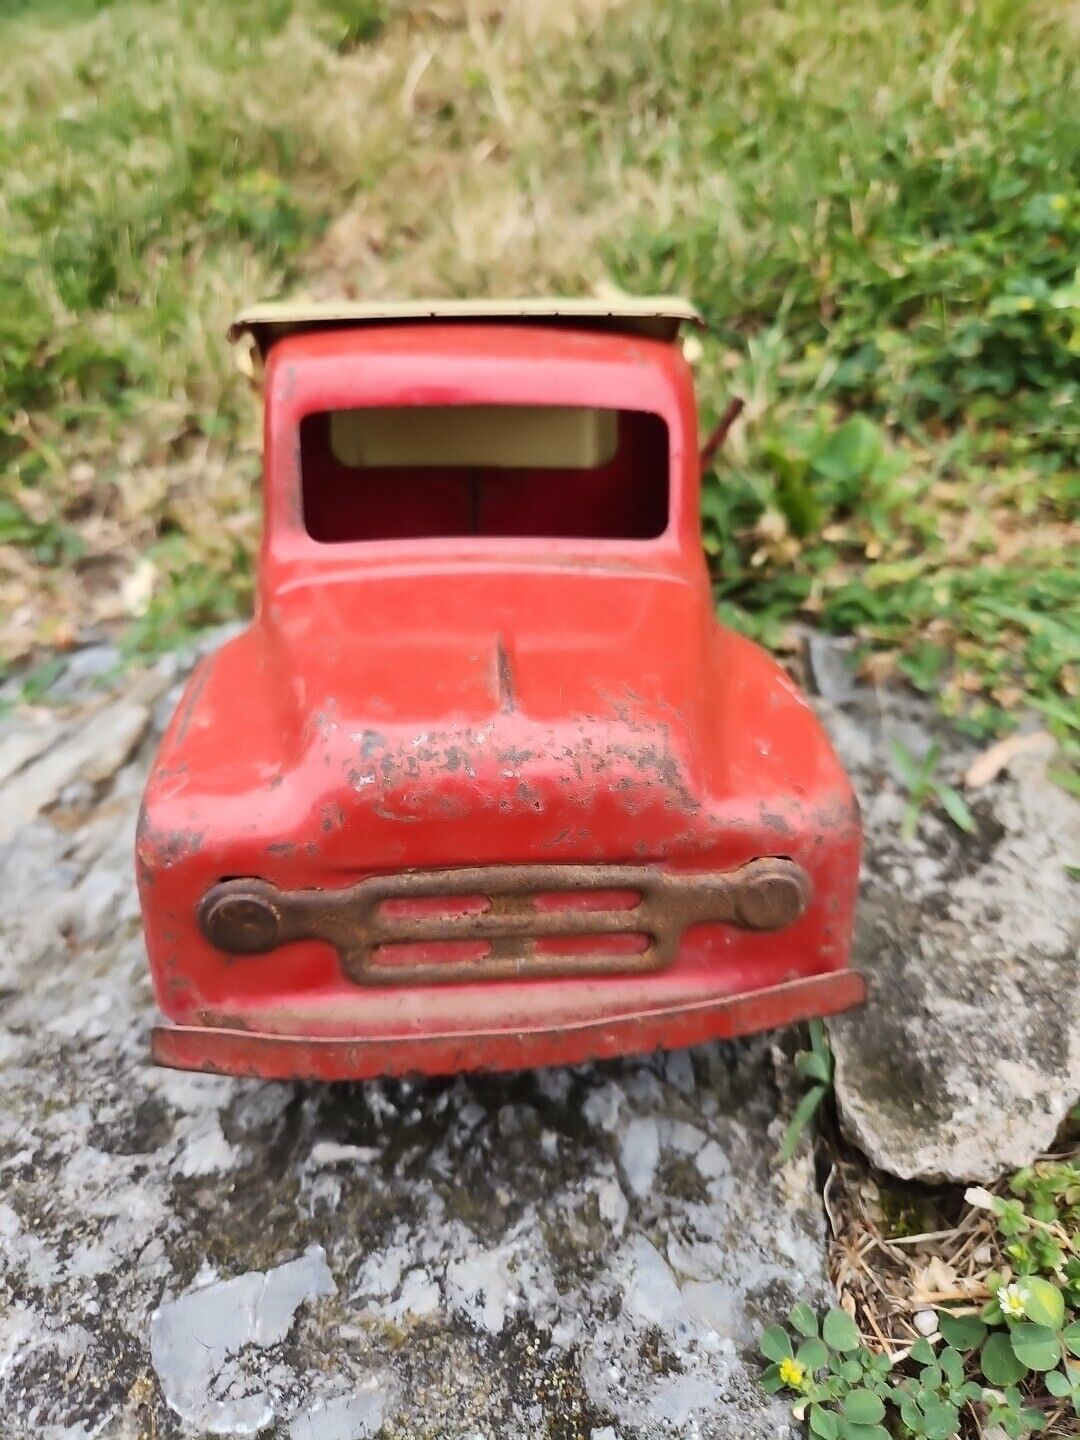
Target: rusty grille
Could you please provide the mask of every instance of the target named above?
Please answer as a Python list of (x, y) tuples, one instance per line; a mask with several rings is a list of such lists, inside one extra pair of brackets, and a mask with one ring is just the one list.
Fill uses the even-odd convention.
[(536, 865), (480, 867), (374, 876), (344, 890), (282, 890), (262, 880), (230, 879), (213, 887), (198, 906), (202, 931), (217, 948), (233, 954), (260, 954), (299, 940), (321, 940), (335, 947), (347, 978), (359, 984), (412, 984), (579, 974), (643, 973), (661, 969), (674, 959), (684, 930), (691, 925), (720, 922), (751, 931), (775, 931), (797, 920), (810, 900), (810, 880), (803, 869), (786, 858), (763, 858), (731, 871), (679, 875), (655, 866)]

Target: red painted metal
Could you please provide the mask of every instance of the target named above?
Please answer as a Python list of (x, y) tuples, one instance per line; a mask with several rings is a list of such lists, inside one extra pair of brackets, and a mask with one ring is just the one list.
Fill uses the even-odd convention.
[[(662, 341), (529, 324), (402, 324), (289, 336), (272, 347), (266, 369), (264, 531), (254, 623), (199, 666), (164, 738), (148, 784), (137, 844), (137, 871), (157, 1000), (172, 1026), (155, 1031), (154, 1057), (167, 1064), (245, 1074), (338, 1078), (554, 1063), (744, 1033), (859, 1003), (863, 982), (847, 968), (862, 834), (852, 788), (811, 709), (785, 673), (756, 645), (716, 624), (699, 538), (697, 429), (691, 375), (677, 348)], [(657, 539), (544, 538), (471, 533), (434, 538), (316, 541), (305, 523), (300, 434), (306, 416), (379, 405), (585, 405), (660, 417), (668, 435), (669, 522)], [(597, 905), (632, 906), (635, 888), (605, 877), (620, 872), (712, 877), (770, 857), (792, 860), (809, 881), (809, 902), (774, 932), (725, 922), (690, 923), (660, 968), (572, 965), (495, 972), (449, 928), (441, 949), (428, 922), (414, 924), (422, 961), (456, 967), (448, 980), (395, 983), (391, 964), (377, 984), (358, 984), (326, 938), (299, 938), (244, 954), (217, 949), (200, 924), (200, 908), (213, 888), (236, 878), (286, 892), (349, 890), (369, 878), (500, 867), (606, 867)], [(529, 943), (589, 955), (594, 940), (548, 917), (540, 932), (570, 937)], [(435, 901), (419, 882), (417, 898), (393, 901), (416, 923)], [(451, 920), (499, 899), (460, 896)], [(484, 926), (460, 921), (459, 933), (483, 937)]]
[(814, 1017), (836, 1013), (862, 1003), (867, 989), (860, 973), (850, 970), (791, 982), (763, 991), (651, 1012), (527, 1029), (433, 1034), (391, 1039), (310, 1039), (199, 1027), (162, 1026), (153, 1031), (153, 1056), (162, 1065), (270, 1079), (288, 1079), (303, 1076), (327, 1081), (421, 1074), (441, 1075), (481, 1069), (496, 1071), (607, 1058), (736, 1037)]

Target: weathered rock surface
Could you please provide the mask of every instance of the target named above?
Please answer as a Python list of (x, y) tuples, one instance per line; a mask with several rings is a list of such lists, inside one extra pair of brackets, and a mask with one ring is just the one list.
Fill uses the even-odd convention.
[[(856, 961), (868, 976), (872, 992), (866, 1009), (828, 1023), (836, 1060), (836, 1087), (843, 1128), (875, 1165), (905, 1179), (991, 1180), (1045, 1151), (1080, 1092), (1080, 887), (1065, 868), (1080, 861), (1080, 804), (1047, 776), (1046, 754), (1019, 754), (1005, 775), (970, 797), (978, 834), (964, 835), (930, 801), (913, 842), (900, 838), (906, 796), (890, 772), (889, 741), (896, 740), (918, 756), (930, 743), (925, 710), (910, 698), (864, 691), (842, 692), (822, 710), (861, 794), (867, 835)], [(972, 756), (942, 735), (945, 754), (936, 774), (955, 781)]]
[(632, 1062), (464, 1081), (331, 1086), (266, 1084), (156, 1071), (146, 1057), (152, 1002), (142, 951), (131, 859), (136, 808), (150, 748), (172, 702), (149, 685), (57, 730), (43, 746), (23, 740), (9, 781), (24, 798), (0, 861), (0, 1430), (12, 1437), (256, 1434), (310, 1440), (638, 1437), (781, 1437), (793, 1433), (787, 1409), (758, 1391), (753, 1346), (758, 1326), (822, 1285), (822, 1221), (807, 1160), (776, 1172), (777, 1103), (767, 1042), (701, 1049)]

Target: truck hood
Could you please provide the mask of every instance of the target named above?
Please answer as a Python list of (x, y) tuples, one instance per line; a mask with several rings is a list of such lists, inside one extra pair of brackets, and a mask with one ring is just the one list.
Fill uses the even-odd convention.
[(389, 578), (369, 586), (370, 605), (357, 606), (355, 589), (307, 591), (304, 604), (262, 629), (264, 656), (281, 683), (265, 687), (280, 696), (286, 792), (321, 796), (325, 820), (318, 850), (330, 869), (355, 870), (358, 840), (376, 836), (382, 863), (444, 864), (506, 856), (508, 825), (524, 853), (538, 840), (551, 852), (590, 853), (596, 834), (647, 836), (651, 848), (678, 835), (701, 806), (708, 784), (702, 771), (713, 751), (704, 736), (712, 625), (707, 609), (684, 581), (603, 575), (517, 576), (505, 586), (459, 575), (437, 587)]
[(703, 721), (712, 621), (696, 590), (680, 577), (581, 573), (534, 573), (449, 575), (440, 583), (431, 577), (391, 576), (366, 580), (362, 586), (329, 585), (304, 591), (303, 601), (270, 618), (264, 629), (268, 658), (280, 676), (284, 727), (303, 747), (311, 726), (328, 716), (355, 729), (397, 727), (420, 731), (443, 725), (481, 725), (497, 716), (519, 715), (532, 721), (561, 723), (576, 718), (692, 728)]

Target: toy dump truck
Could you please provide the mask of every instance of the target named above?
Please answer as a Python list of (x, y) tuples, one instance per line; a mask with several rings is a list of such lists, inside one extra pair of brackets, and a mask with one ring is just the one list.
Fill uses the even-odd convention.
[(197, 668), (163, 741), (148, 784), (137, 843), (138, 875), (154, 989), (169, 1023), (153, 1031), (153, 1055), (163, 1065), (269, 1077), (347, 1078), (524, 1067), (699, 1043), (844, 1009), (864, 997), (849, 957), (861, 830), (853, 791), (812, 710), (782, 670), (752, 642), (716, 624), (698, 530), (699, 454), (692, 376), (676, 339), (696, 313), (680, 301), (257, 307), (234, 324), (265, 359), (265, 521), (254, 622)]

